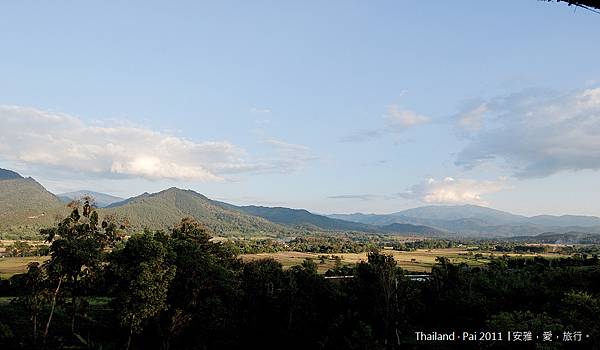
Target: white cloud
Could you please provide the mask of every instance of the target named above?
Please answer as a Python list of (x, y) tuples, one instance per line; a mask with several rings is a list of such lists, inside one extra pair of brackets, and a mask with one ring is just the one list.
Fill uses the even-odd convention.
[(384, 116), (385, 124), (384, 126), (372, 129), (359, 130), (351, 134), (340, 137), (340, 142), (349, 142), (354, 143), (370, 141), (384, 136), (388, 134), (399, 134), (410, 128), (423, 124), (429, 123), (431, 119), (429, 117), (421, 115), (409, 110), (402, 109), (397, 105), (393, 104), (388, 106), (388, 112)]
[[(288, 161), (296, 167), (302, 159), (294, 156), (293, 152), (281, 153), (276, 148), (273, 155), (267, 159), (251, 158), (244, 149), (225, 141), (215, 141), (197, 142), (146, 128), (134, 126), (128, 123), (117, 123), (113, 122), (109, 125), (98, 123), (89, 124), (77, 117), (25, 107), (13, 106), (0, 106), (0, 158), (10, 161), (31, 165), (92, 174), (104, 177), (138, 177), (156, 180), (161, 179), (168, 179), (194, 181), (223, 181), (226, 175), (231, 173), (290, 170)], [(292, 160), (283, 158), (288, 155)]]
[(287, 172), (300, 169), (307, 163), (319, 159), (312, 154), (310, 148), (302, 145), (294, 144), (275, 139), (269, 139), (264, 141), (264, 143), (270, 146), (274, 152), (274, 156), (268, 162), (269, 164), (265, 165), (265, 169), (270, 169), (276, 171)]
[(412, 111), (404, 109), (400, 109), (399, 105), (390, 105), (388, 108), (388, 113), (385, 118), (386, 118), (387, 126), (394, 132), (400, 132), (411, 127), (429, 122), (430, 118), (416, 113)]
[(272, 112), (270, 108), (263, 108), (253, 107), (252, 109), (251, 107), (251, 112), (255, 114), (270, 114)]
[(480, 164), (500, 159), (513, 169), (516, 177), (544, 177), (561, 171), (592, 170), (600, 170), (600, 88), (565, 93), (547, 92), (526, 92), (492, 100), (486, 103), (488, 116), (484, 127), (476, 133), (467, 145), (458, 155), (456, 164), (467, 168), (472, 168)]
[(309, 151), (309, 148), (305, 146), (296, 144), (288, 143), (280, 140), (274, 139), (268, 139), (264, 142), (282, 151), (287, 152), (304, 152)]
[(496, 181), (482, 181), (466, 179), (455, 179), (451, 177), (447, 177), (442, 180), (437, 180), (433, 178), (429, 178), (422, 182), (409, 188), (406, 192), (397, 195), (403, 198), (417, 200), (426, 203), (451, 204), (470, 204), (487, 205), (487, 203), (482, 197), (488, 194), (494, 193), (509, 188), (506, 184), (503, 178)]

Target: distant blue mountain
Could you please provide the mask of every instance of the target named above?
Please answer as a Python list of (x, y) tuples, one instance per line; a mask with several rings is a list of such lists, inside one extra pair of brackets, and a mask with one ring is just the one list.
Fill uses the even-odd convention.
[(72, 192), (64, 193), (57, 195), (63, 202), (71, 202), (69, 201), (80, 199), (87, 196), (90, 196), (94, 198), (97, 206), (101, 208), (107, 207), (112, 204), (123, 200), (123, 198), (103, 193), (96, 192), (87, 190), (81, 190)]
[(373, 233), (398, 233), (433, 236), (444, 236), (450, 234), (445, 231), (422, 225), (402, 224), (395, 224), (387, 226), (378, 226), (338, 219), (312, 213), (304, 209), (294, 209), (282, 207), (246, 206), (237, 206), (221, 202), (215, 202), (229, 209), (235, 210), (250, 215), (257, 216), (276, 223), (288, 226), (297, 227), (303, 226), (318, 229), (336, 231), (353, 231)]
[(585, 216), (567, 215), (559, 216), (543, 215), (530, 217), (512, 214), (507, 212), (475, 205), (439, 205), (437, 206), (425, 206), (388, 214), (364, 214), (360, 213), (348, 214), (339, 214), (327, 215), (332, 218), (373, 225), (386, 226), (394, 223), (420, 225), (424, 225), (468, 236), (529, 236), (551, 231), (560, 232), (576, 231), (581, 232), (600, 233), (600, 218), (592, 216)]
[(21, 175), (16, 172), (10, 170), (4, 169), (0, 169), (0, 180), (20, 179), (24, 178)]

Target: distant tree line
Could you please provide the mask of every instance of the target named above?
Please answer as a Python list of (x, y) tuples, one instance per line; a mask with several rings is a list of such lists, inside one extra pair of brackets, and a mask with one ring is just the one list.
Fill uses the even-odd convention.
[(426, 239), (424, 240), (420, 240), (405, 242), (396, 243), (392, 245), (393, 249), (403, 251), (414, 251), (418, 249), (435, 249), (452, 248), (462, 246), (461, 242), (453, 240), (433, 239)]
[(0, 254), (3, 256), (10, 257), (23, 257), (42, 256), (46, 256), (50, 253), (50, 249), (48, 245), (43, 244), (35, 245), (29, 243), (25, 241), (15, 241), (15, 242), (8, 244), (4, 246), (4, 253)]
[(243, 239), (231, 240), (226, 243), (235, 254), (246, 254), (269, 253), (284, 251), (291, 251), (313, 253), (322, 253), (326, 254), (337, 253), (360, 253), (369, 251), (382, 245), (374, 241), (363, 241), (339, 236), (310, 236), (299, 236), (287, 241), (271, 239)]

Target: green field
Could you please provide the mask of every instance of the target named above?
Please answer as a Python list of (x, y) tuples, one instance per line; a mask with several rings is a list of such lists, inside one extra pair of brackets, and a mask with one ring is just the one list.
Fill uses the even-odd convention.
[(13, 275), (25, 272), (27, 269), (27, 265), (31, 262), (42, 262), (48, 259), (48, 257), (4, 257), (0, 259), (0, 278), (9, 278)]

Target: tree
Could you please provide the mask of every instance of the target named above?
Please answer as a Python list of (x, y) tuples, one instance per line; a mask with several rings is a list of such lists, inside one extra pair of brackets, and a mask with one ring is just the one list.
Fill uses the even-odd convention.
[(240, 277), (243, 294), (240, 305), (241, 312), (239, 312), (240, 323), (246, 326), (240, 328), (241, 337), (248, 348), (265, 348), (265, 339), (274, 339), (283, 340), (279, 333), (281, 329), (282, 309), (281, 291), (287, 281), (281, 264), (273, 259), (269, 258), (252, 261), (244, 264)]
[(587, 292), (577, 291), (573, 291), (566, 293), (562, 303), (562, 315), (572, 328), (583, 331), (590, 336), (590, 339), (593, 344), (599, 344), (600, 340), (600, 299)]
[(108, 248), (112, 246), (117, 240), (117, 224), (105, 221), (100, 224), (98, 214), (92, 205), (93, 199), (85, 199), (81, 208), (83, 214), (80, 214), (80, 202), (71, 202), (72, 213), (55, 227), (40, 231), (47, 237), (47, 241), (51, 243), (50, 250), (50, 260), (46, 263), (46, 267), (55, 281), (56, 286), (52, 300), (52, 305), (47, 326), (49, 328), (57, 298), (61, 291), (61, 286), (65, 285), (71, 297), (71, 331), (75, 334), (75, 321), (77, 310), (77, 303), (82, 293), (80, 283), (82, 279), (93, 279), (101, 268)]
[[(223, 332), (225, 324), (230, 324), (235, 315), (229, 305), (235, 305), (240, 296), (238, 273), (241, 266), (240, 262), (232, 252), (224, 245), (211, 241), (211, 236), (203, 225), (190, 218), (184, 218), (178, 226), (173, 229), (170, 239), (172, 264), (176, 266), (176, 274), (168, 294), (168, 301), (169, 307), (165, 312), (161, 326), (163, 333), (163, 348), (168, 349), (174, 336), (178, 336), (186, 341), (191, 343), (200, 341), (204, 344), (209, 344), (211, 339), (216, 339), (219, 332)], [(232, 337), (221, 337), (226, 341), (230, 341)], [(214, 343), (213, 348), (221, 347)]]
[[(363, 312), (374, 326), (373, 328), (383, 340), (384, 347), (392, 347), (392, 343), (400, 344), (401, 329), (399, 324), (402, 319), (402, 310), (403, 288), (406, 285), (404, 279), (402, 269), (398, 267), (396, 262), (393, 256), (379, 253), (378, 251), (371, 251), (368, 255), (368, 263), (360, 263), (357, 267), (356, 287), (358, 291), (361, 304), (363, 308)], [(390, 343), (391, 338), (394, 342)]]
[(33, 262), (28, 265), (27, 273), (23, 275), (23, 284), (20, 289), (22, 290), (23, 294), (16, 299), (16, 303), (22, 305), (28, 312), (31, 315), (33, 342), (35, 346), (38, 334), (38, 317), (47, 298), (47, 291), (46, 287), (47, 277), (45, 270), (41, 268), (39, 262)]
[(156, 316), (167, 307), (166, 300), (170, 284), (175, 275), (176, 268), (168, 263), (168, 247), (163, 240), (159, 239), (152, 233), (135, 235), (128, 239), (123, 249), (113, 253), (111, 257), (111, 268), (113, 273), (115, 290), (113, 305), (121, 325), (129, 329), (129, 335), (126, 348), (129, 349), (133, 335), (140, 332), (143, 324), (146, 320)]

